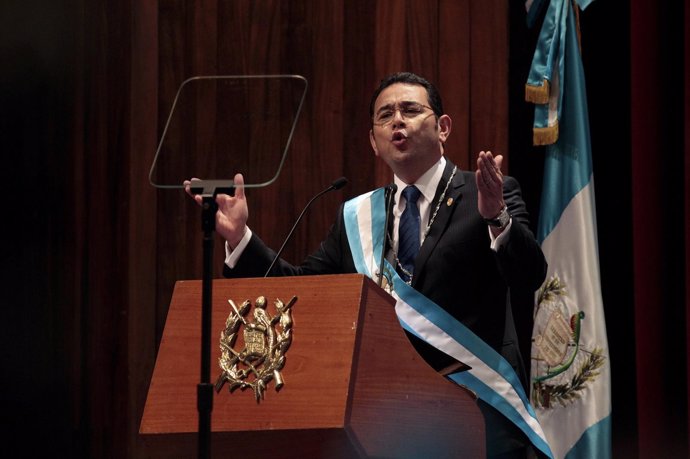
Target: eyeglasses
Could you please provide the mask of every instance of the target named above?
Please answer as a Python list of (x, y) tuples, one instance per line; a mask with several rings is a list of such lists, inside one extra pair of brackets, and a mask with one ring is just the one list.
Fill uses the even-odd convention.
[(373, 121), (375, 125), (384, 126), (390, 124), (393, 120), (397, 111), (399, 111), (402, 118), (410, 120), (423, 114), (427, 110), (434, 110), (430, 107), (416, 102), (403, 102), (393, 105), (388, 105), (380, 108), (378, 112), (374, 116)]

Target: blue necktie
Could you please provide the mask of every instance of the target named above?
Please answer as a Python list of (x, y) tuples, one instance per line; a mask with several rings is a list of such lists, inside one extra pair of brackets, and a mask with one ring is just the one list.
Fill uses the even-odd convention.
[[(406, 201), (406, 206), (401, 216), (399, 224), (398, 260), (402, 266), (408, 273), (412, 274), (414, 270), (414, 262), (419, 250), (420, 238), (420, 214), (417, 205), (417, 201), (422, 193), (414, 186), (408, 186), (401, 192)], [(409, 282), (412, 278), (404, 272), (400, 272), (401, 276), (404, 281)]]

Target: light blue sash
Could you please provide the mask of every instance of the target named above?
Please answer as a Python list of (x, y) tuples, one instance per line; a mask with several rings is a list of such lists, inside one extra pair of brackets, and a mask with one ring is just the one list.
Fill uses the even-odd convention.
[[(460, 322), (449, 314), (445, 310), (405, 283), (388, 262), (384, 261), (384, 273), (393, 290), (392, 296), (396, 299), (396, 312), (403, 328), (450, 356), (472, 368), (472, 369), (448, 375), (449, 379), (475, 392), (478, 397), (498, 410), (522, 430), (535, 446), (551, 458), (552, 454), (535, 414), (512, 366), (499, 354)], [(384, 189), (380, 188), (345, 202), (344, 217), (347, 236), (357, 271), (373, 279), (378, 275), (383, 243), (383, 230), (385, 219)]]

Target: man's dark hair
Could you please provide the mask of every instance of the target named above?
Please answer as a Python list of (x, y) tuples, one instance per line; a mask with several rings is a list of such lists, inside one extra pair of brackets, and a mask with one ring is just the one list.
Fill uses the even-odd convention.
[(376, 100), (382, 91), (393, 84), (399, 83), (423, 86), (426, 90), (429, 104), (437, 118), (444, 114), (441, 97), (436, 87), (424, 78), (413, 73), (407, 72), (400, 72), (389, 75), (382, 80), (373, 94), (370, 104), (370, 117), (374, 116), (374, 108)]

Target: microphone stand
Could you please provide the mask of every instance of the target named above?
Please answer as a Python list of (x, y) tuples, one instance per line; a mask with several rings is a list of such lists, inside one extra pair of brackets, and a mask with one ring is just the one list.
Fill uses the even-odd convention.
[(385, 257), (389, 222), (390, 218), (390, 208), (395, 194), (397, 190), (397, 186), (394, 182), (386, 187), (387, 196), (384, 201), (386, 206), (384, 228), (382, 246), (382, 252), (379, 267), (379, 279), (378, 283), (379, 287), (382, 287), (384, 275), (384, 263)]
[(344, 177), (341, 177), (332, 182), (332, 183), (329, 187), (320, 192), (311, 199), (303, 209), (291, 229), (280, 248), (274, 257), (265, 274), (264, 273), (264, 278), (268, 277), (271, 271), (280, 257), (284, 249), (298, 225), (307, 210), (316, 199), (325, 194), (333, 190), (338, 190), (347, 184), (348, 180)]

